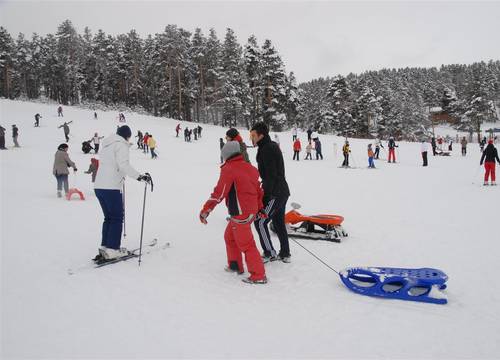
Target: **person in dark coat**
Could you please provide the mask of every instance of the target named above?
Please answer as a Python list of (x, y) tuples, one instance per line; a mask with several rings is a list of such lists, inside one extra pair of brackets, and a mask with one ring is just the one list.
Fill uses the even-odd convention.
[(436, 138), (434, 137), (432, 137), (431, 142), (432, 149), (433, 153), (433, 156), (436, 156), (437, 152), (436, 151), (437, 146), (436, 142)]
[(63, 122), (65, 123), (61, 125), (57, 128), (63, 128), (66, 141), (66, 144), (69, 140), (70, 129), (68, 125), (73, 122), (71, 121), (69, 122)]
[[(285, 224), (285, 214), (286, 204), (290, 195), (289, 188), (285, 176), (284, 162), (281, 150), (277, 144), (270, 139), (268, 126), (263, 122), (258, 122), (251, 128), (251, 138), (254, 146), (258, 146), (257, 159), (258, 167), (262, 182), (264, 193), (263, 202), (265, 216), (255, 221), (255, 226), (260, 238), (261, 245), (264, 251), (263, 256), (265, 262), (269, 261), (280, 260), (287, 263), (290, 262), (290, 254), (289, 241), (287, 231)], [(268, 225), (271, 220), (280, 242), (280, 251), (277, 255), (272, 243), (268, 228)]]
[(309, 127), (307, 131), (308, 141), (309, 141), (313, 140), (311, 138), (312, 132), (313, 132), (311, 128)]
[(491, 177), (491, 185), (496, 185), (496, 181), (495, 166), (496, 165), (495, 160), (500, 164), (500, 160), (498, 156), (498, 152), (493, 143), (493, 139), (488, 140), (488, 144), (482, 154), (480, 162), (482, 166), (484, 161), (485, 172), (484, 179), (484, 186), (489, 185), (488, 182), (490, 175)]
[(38, 113), (36, 114), (35, 115), (35, 122), (34, 126), (37, 127), (39, 127), (39, 121), (41, 117), (42, 116)]
[(197, 130), (198, 134), (198, 138), (199, 138), (203, 137), (201, 135), (202, 131), (202, 127), (198, 125), (198, 129), (197, 127), (198, 131)]
[(136, 136), (134, 136), (138, 139), (137, 142), (137, 149), (142, 149), (144, 148), (143, 143), (143, 134), (139, 129)]
[(15, 124), (13, 125), (12, 126), (12, 135), (14, 146), (15, 147), (20, 147), (18, 141), (19, 130)]
[(316, 156), (316, 160), (320, 160), (319, 159), (323, 160), (322, 150), (322, 146), (320, 141), (319, 138), (315, 138), (315, 146)]
[(90, 153), (90, 151), (94, 148), (90, 145), (90, 141), (86, 141), (82, 142), (82, 152), (84, 152), (86, 154)]
[(3, 150), (7, 150), (7, 148), (5, 146), (5, 133), (6, 129), (4, 127), (0, 126), (0, 149)]

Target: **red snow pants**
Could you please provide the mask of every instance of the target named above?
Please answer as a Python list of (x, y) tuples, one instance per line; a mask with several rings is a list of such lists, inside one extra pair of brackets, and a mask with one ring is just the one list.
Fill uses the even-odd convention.
[(393, 148), (391, 149), (389, 149), (388, 160), (388, 162), (391, 162), (391, 157), (392, 159), (392, 161), (396, 162), (395, 153), (395, 149)]
[(252, 233), (251, 226), (253, 219), (247, 223), (239, 223), (234, 221), (240, 221), (240, 217), (236, 217), (236, 219), (229, 220), (224, 236), (226, 247), (228, 264), (231, 268), (231, 262), (236, 262), (240, 271), (244, 270), (242, 259), (242, 254), (244, 254), (248, 270), (250, 274), (250, 279), (255, 280), (261, 280), (265, 278), (265, 271), (261, 256), (258, 250)]
[(495, 162), (485, 162), (484, 165), (485, 169), (484, 182), (488, 182), (488, 180), (491, 174), (491, 181), (494, 182), (496, 181), (495, 166), (496, 165)]

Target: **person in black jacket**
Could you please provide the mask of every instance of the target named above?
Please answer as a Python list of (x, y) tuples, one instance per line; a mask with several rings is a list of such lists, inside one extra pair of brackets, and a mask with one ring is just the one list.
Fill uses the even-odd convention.
[(491, 138), (488, 142), (488, 144), (483, 152), (480, 162), (480, 166), (484, 163), (485, 170), (484, 181), (484, 186), (489, 185), (488, 181), (491, 174), (491, 185), (496, 185), (495, 160), (500, 164), (500, 159), (499, 159), (497, 150), (493, 144), (493, 140)]
[[(261, 245), (264, 251), (263, 256), (265, 262), (277, 260), (281, 260), (286, 263), (290, 262), (290, 252), (288, 236), (285, 224), (285, 214), (286, 204), (290, 195), (289, 188), (285, 178), (285, 172), (283, 156), (278, 145), (272, 141), (269, 135), (269, 130), (266, 124), (262, 122), (258, 122), (251, 128), (251, 138), (254, 145), (258, 146), (257, 158), (258, 168), (261, 177), (264, 194), (263, 200), (264, 206), (264, 211), (267, 216), (262, 216), (254, 223), (260, 239)], [(277, 255), (272, 243), (268, 228), (268, 225), (271, 220), (280, 242), (280, 251)]]

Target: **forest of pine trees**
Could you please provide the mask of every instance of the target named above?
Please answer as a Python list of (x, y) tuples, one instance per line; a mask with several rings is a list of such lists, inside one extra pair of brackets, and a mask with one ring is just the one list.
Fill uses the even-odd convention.
[(222, 40), (212, 28), (206, 36), (198, 27), (193, 33), (173, 25), (166, 26), (163, 32), (142, 38), (133, 30), (126, 34), (112, 36), (99, 29), (96, 34), (86, 27), (83, 34), (78, 34), (71, 22), (67, 19), (57, 29), (57, 33), (44, 36), (33, 34), (29, 40), (21, 33), (14, 39), (5, 28), (0, 27), (0, 97), (12, 99), (21, 98), (34, 99), (45, 97), (62, 104), (98, 104), (123, 106), (133, 109), (142, 109), (153, 115), (226, 126), (249, 126), (262, 119), (277, 131), (296, 125), (304, 128), (311, 127), (320, 132), (361, 138), (394, 136), (413, 140), (428, 132), (431, 125), (429, 110), (433, 107), (439, 107), (456, 120), (456, 127), (473, 133), (485, 121), (496, 121), (500, 97), (500, 61), (481, 62), (470, 65), (447, 65), (440, 68), (420, 68), (386, 69), (330, 78), (320, 78), (298, 85), (293, 72), (288, 72), (277, 50), (268, 38), (260, 45), (254, 35), (242, 46), (233, 30), (228, 28)]

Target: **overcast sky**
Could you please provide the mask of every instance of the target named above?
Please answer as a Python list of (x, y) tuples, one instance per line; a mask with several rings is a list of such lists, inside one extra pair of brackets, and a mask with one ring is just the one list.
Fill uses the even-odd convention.
[(270, 1), (238, 2), (186, 1), (182, 2), (146, 1), (0, 1), (0, 22), (11, 34), (36, 32), (40, 34), (55, 33), (58, 25), (65, 19), (70, 19), (80, 33), (88, 25), (95, 33), (99, 28), (110, 34), (125, 33), (134, 28), (142, 35), (160, 33), (167, 24), (175, 24), (190, 31), (200, 26), (207, 35), (209, 28), (214, 27), (222, 40), (227, 26), (233, 28), (242, 45), (252, 33), (256, 35), (261, 44), (265, 38), (271, 39), (282, 56), (288, 71), (294, 71), (299, 81), (306, 81), (318, 77), (380, 69), (385, 67), (430, 66), (453, 63), (470, 63), (483, 60), (500, 59), (500, 1), (490, 2), (376, 2), (298, 2)]

